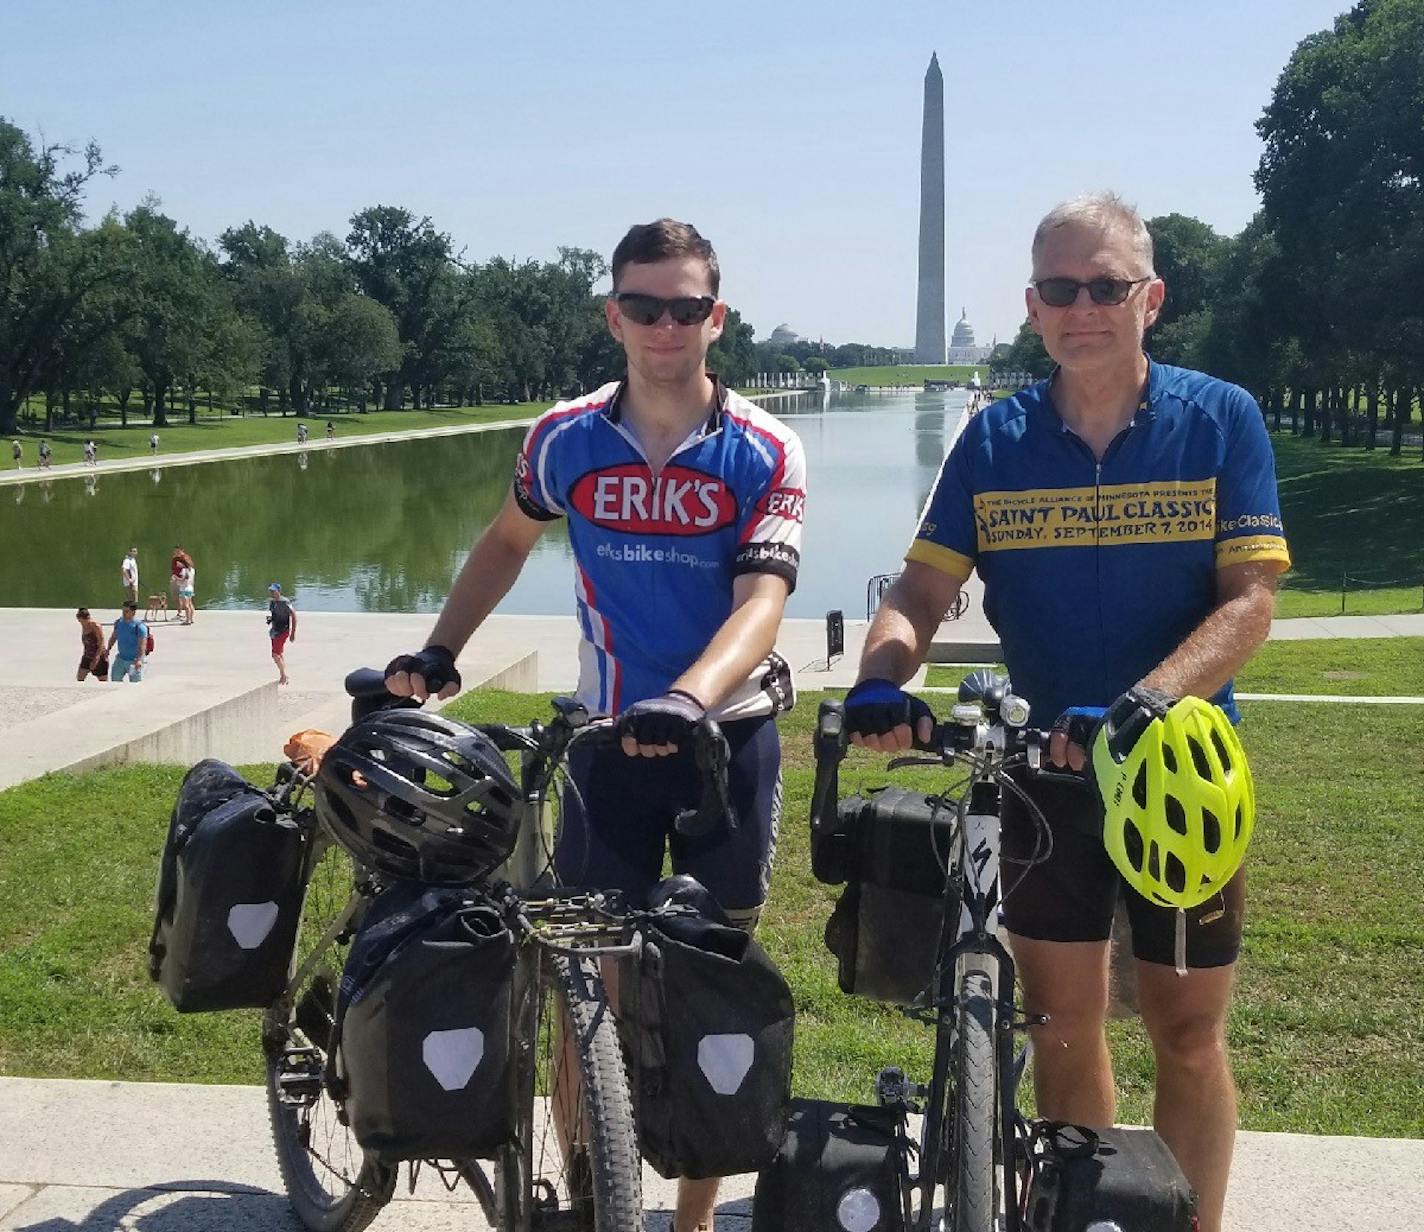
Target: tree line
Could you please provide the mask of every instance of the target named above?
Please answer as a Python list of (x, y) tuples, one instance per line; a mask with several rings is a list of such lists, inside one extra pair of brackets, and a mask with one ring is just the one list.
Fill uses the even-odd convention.
[[(1362, 0), (1326, 30), (1306, 38), (1292, 54), (1256, 127), (1266, 146), (1254, 178), (1263, 206), (1239, 236), (1223, 236), (1203, 221), (1176, 213), (1147, 220), (1168, 294), (1161, 317), (1148, 337), (1148, 348), (1156, 360), (1198, 368), (1241, 384), (1256, 395), (1272, 424), (1321, 441), (1374, 448), (1385, 437), (1392, 454), (1399, 454), (1424, 382), (1424, 0)], [(1026, 321), (1015, 339), (994, 354), (993, 367), (1045, 376), (1053, 365)]]
[[(358, 410), (548, 400), (588, 390), (622, 372), (623, 354), (606, 329), (598, 286), (610, 271), (598, 252), (562, 246), (555, 261), (467, 260), (444, 231), (400, 206), (376, 205), (353, 214), (343, 238), (329, 231), (299, 242), (252, 220), (205, 244), (151, 201), (84, 226), (84, 195), (95, 179), (117, 174), (94, 142), (83, 148), (34, 141), (0, 117), (0, 432), (11, 433), (30, 398), (43, 395), (47, 431), (56, 415), (95, 422), (101, 406), (127, 423), (131, 410), (161, 427), (177, 412), (195, 423), (199, 403), (306, 414), (348, 406)], [(881, 361), (893, 351), (856, 344), (833, 348), (797, 341), (786, 348), (755, 340), (752, 326), (732, 309), (709, 361), (726, 380), (744, 384), (756, 375)]]

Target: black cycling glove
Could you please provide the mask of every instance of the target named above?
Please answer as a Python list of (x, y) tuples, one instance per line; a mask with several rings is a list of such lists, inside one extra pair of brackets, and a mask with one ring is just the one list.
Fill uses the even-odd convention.
[(1093, 739), (1107, 711), (1104, 707), (1076, 706), (1064, 710), (1055, 720), (1052, 730), (1063, 733), (1070, 744), (1077, 745), (1085, 750), (1089, 750)]
[(459, 689), (463, 681), (455, 665), (455, 658), (451, 651), (441, 645), (428, 645), (416, 654), (399, 655), (386, 666), (383, 677), (387, 680), (400, 672), (423, 676), (428, 694), (437, 694), (448, 684), (452, 683)]
[(932, 711), (924, 701), (900, 688), (888, 679), (870, 678), (859, 682), (848, 692), (844, 704), (846, 735), (878, 736), (888, 734), (901, 725), (909, 725), (915, 740), (919, 738), (919, 718), (928, 717), (933, 725), (935, 719)]
[(627, 708), (616, 720), (620, 736), (631, 736), (638, 745), (673, 745), (680, 748), (691, 740), (692, 731), (706, 716), (706, 708), (698, 699), (683, 690), (674, 689), (662, 695), (641, 701)]

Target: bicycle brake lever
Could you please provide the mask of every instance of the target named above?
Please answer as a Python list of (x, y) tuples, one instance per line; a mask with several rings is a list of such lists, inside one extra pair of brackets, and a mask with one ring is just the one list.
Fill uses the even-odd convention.
[(694, 739), (694, 756), (702, 781), (701, 799), (697, 808), (681, 810), (674, 820), (675, 831), (687, 837), (703, 837), (723, 823), (730, 832), (739, 829), (739, 820), (731, 800), (727, 780), (730, 753), (728, 743), (715, 720), (705, 719), (696, 728)]

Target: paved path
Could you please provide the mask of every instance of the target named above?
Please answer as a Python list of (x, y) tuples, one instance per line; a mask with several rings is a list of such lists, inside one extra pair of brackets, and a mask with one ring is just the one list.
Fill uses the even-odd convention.
[[(70, 609), (0, 608), (0, 712), (6, 716), (6, 739), (0, 743), (0, 788), (52, 771), (91, 764), (105, 751), (176, 724), (208, 723), (210, 745), (195, 753), (191, 742), (137, 745), (131, 759), (194, 761), (208, 754), (236, 762), (276, 759), (287, 736), (307, 726), (337, 732), (346, 725), (349, 703), (341, 689), (343, 675), (358, 665), (384, 666), (396, 653), (422, 645), (435, 619), (427, 614), (300, 613), (297, 640), (285, 653), (293, 684), (278, 690), (262, 611), (200, 611), (193, 627), (154, 621), (155, 650), (140, 685), (73, 680), (80, 650), (77, 624)], [(493, 616), (478, 632), (458, 661), (468, 683), (484, 682), (535, 653), (538, 661), (508, 686), (541, 691), (572, 691), (578, 679), (578, 628), (572, 616)], [(854, 682), (866, 625), (862, 620), (846, 623), (844, 655), (827, 670), (824, 621), (784, 621), (777, 646), (794, 667), (802, 688), (847, 687)], [(118, 613), (94, 609), (95, 618), (109, 625)]]
[[(270, 455), (299, 453), (525, 427), (533, 420), (528, 416), (515, 419), (392, 432), (382, 432), (342, 435), (328, 442), (320, 432), (306, 444), (269, 442), (263, 444), (150, 455), (120, 459), (100, 460), (95, 468), (80, 462), (55, 465), (43, 471), (34, 466), (0, 472), (0, 487), (90, 475), (182, 466)], [(290, 423), (306, 422), (311, 426), (316, 420), (299, 421), (293, 418)]]
[[(282, 1195), (261, 1088), (0, 1078), (0, 1232), (230, 1232), (234, 1229), (298, 1230)], [(1238, 1138), (1226, 1223), (1227, 1232), (1418, 1232), (1424, 1201), (1424, 1145), (1422, 1141), (1243, 1133)], [(406, 1194), (403, 1178), (398, 1198), (373, 1224), (374, 1232), (446, 1232), (487, 1227), (467, 1191), (449, 1195), (425, 1172), (414, 1194)], [(748, 1232), (752, 1176), (725, 1181), (717, 1221), (718, 1232)], [(674, 1187), (645, 1168), (644, 1185), (650, 1232), (667, 1229)]]

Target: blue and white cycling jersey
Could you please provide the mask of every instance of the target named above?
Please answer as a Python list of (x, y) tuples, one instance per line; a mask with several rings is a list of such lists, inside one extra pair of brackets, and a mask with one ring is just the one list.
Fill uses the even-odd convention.
[[(1151, 363), (1147, 392), (1131, 422), (1112, 442), (1099, 463), (1085, 443), (1068, 429), (1053, 406), (1048, 380), (989, 407), (970, 421), (947, 457), (906, 560), (928, 563), (962, 581), (975, 569), (985, 583), (985, 612), (997, 632), (1016, 691), (1031, 701), (1037, 725), (1046, 726), (1069, 705), (1105, 706), (1171, 654), (1215, 606), (1217, 569), (1248, 562), (1290, 563), (1278, 505), (1272, 450), (1259, 407), (1246, 390), (1198, 372)], [(1213, 699), (1237, 720), (1230, 682)]]
[[(586, 396), (551, 407), (530, 427), (516, 465), (514, 493), (522, 512), (538, 520), (567, 517), (576, 570), (576, 611), (581, 630), (579, 698), (593, 714), (616, 715), (637, 701), (663, 693), (702, 653), (731, 612), (734, 577), (744, 573), (771, 572), (795, 586), (805, 499), (805, 462), (798, 437), (779, 420), (718, 383), (714, 411), (678, 448), (656, 476), (619, 412), (623, 383), (615, 381)], [(775, 652), (713, 713), (722, 720), (775, 713), (791, 704), (790, 666)]]

